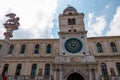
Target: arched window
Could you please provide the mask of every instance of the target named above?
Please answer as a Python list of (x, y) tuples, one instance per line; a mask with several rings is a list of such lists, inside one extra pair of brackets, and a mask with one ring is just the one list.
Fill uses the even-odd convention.
[(51, 53), (51, 50), (52, 46), (49, 44), (47, 45), (47, 49), (46, 53), (49, 53), (47, 54)]
[(68, 25), (71, 25), (72, 24), (72, 20), (70, 19), (68, 19)]
[(8, 72), (8, 70), (9, 64), (5, 64), (3, 70), (2, 75), (9, 73)]
[(101, 68), (102, 75), (108, 75), (107, 68), (105, 63), (102, 63), (100, 64)]
[(34, 79), (36, 74), (37, 66), (37, 64), (33, 64), (31, 70), (31, 78)]
[(45, 67), (45, 77), (48, 77), (46, 78), (50, 77), (50, 64), (46, 64)]
[(37, 54), (39, 53), (39, 45), (37, 43), (35, 46), (34, 53)]
[(73, 18), (72, 21), (72, 25), (75, 25), (76, 23), (76, 19)]
[(119, 76), (120, 74), (120, 62), (117, 62), (116, 65), (117, 71)]
[(103, 51), (101, 43), (97, 43), (96, 45), (98, 54), (99, 53), (102, 53)]
[(22, 45), (21, 48), (20, 54), (24, 54), (26, 46), (27, 45)]
[(16, 70), (15, 76), (19, 76), (21, 71), (22, 65), (23, 64), (18, 64)]
[(117, 50), (116, 46), (114, 42), (111, 42), (110, 44), (112, 51), (113, 52), (117, 52)]
[(68, 19), (68, 25), (75, 25), (76, 23), (76, 19), (72, 18), (74, 19)]
[(8, 54), (12, 54), (14, 49), (14, 45), (10, 45)]
[(0, 47), (0, 51), (2, 47), (2, 46), (1, 44)]

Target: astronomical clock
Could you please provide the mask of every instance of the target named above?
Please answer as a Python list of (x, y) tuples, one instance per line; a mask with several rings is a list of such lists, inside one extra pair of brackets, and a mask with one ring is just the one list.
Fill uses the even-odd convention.
[(64, 45), (65, 49), (69, 52), (74, 54), (80, 52), (83, 46), (82, 42), (80, 42), (82, 41), (76, 38), (71, 38), (67, 40)]

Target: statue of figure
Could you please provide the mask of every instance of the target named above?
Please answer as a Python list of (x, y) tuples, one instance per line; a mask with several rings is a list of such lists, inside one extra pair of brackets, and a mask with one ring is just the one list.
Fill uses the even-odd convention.
[(5, 25), (6, 24), (15, 24), (13, 25), (19, 26), (19, 22), (17, 21), (19, 21), (19, 17), (16, 17), (15, 19), (16, 14), (12, 13), (10, 13), (5, 16), (10, 18), (6, 21)]
[(38, 76), (42, 76), (42, 69), (39, 69)]
[(115, 73), (114, 68), (110, 68), (111, 75), (115, 75)]
[(54, 80), (54, 78), (52, 74), (51, 76), (51, 80)]

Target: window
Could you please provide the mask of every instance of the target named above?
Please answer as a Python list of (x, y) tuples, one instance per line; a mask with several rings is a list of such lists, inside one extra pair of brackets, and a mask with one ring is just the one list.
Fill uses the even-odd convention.
[(71, 30), (68, 30), (68, 32), (71, 32)]
[(14, 49), (14, 45), (10, 45), (8, 54), (12, 54)]
[(19, 76), (21, 71), (22, 65), (23, 64), (18, 64), (16, 70), (15, 76)]
[(34, 53), (37, 54), (39, 53), (39, 45), (37, 45), (39, 44), (35, 45)]
[(101, 68), (102, 75), (108, 75), (107, 68), (105, 63), (102, 63), (100, 64)]
[(117, 71), (119, 76), (120, 74), (120, 62), (117, 62), (116, 65)]
[(32, 66), (31, 73), (31, 77), (33, 80), (36, 74), (37, 66), (37, 65), (38, 64), (33, 64)]
[(117, 52), (117, 50), (116, 46), (114, 42), (111, 42), (110, 44), (112, 51), (113, 52)]
[(47, 52), (45, 53), (49, 53), (47, 54), (51, 53), (51, 49), (52, 47), (49, 43), (47, 46)]
[(68, 19), (68, 25), (71, 25), (71, 19)]
[(68, 25), (75, 25), (76, 23), (76, 19), (72, 18), (74, 19), (68, 19)]
[(2, 75), (9, 73), (8, 72), (8, 70), (9, 64), (5, 64), (3, 70)]
[(96, 45), (98, 54), (99, 53), (102, 53), (103, 51), (101, 43), (97, 43)]
[(74, 29), (74, 32), (76, 32), (76, 29)]
[(72, 19), (72, 24), (75, 25), (76, 24), (76, 20), (74, 19)]
[(22, 45), (21, 48), (20, 54), (21, 53), (22, 55), (25, 51), (26, 45)]
[(69, 14), (70, 15), (72, 15), (71, 11)]
[(45, 77), (50, 77), (50, 64), (46, 64), (45, 67)]

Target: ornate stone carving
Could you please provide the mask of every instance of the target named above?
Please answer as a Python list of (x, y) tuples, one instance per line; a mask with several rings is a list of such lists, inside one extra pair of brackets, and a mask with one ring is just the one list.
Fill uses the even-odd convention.
[(4, 23), (4, 25), (7, 31), (3, 34), (7, 37), (5, 38), (10, 38), (14, 36), (12, 34), (13, 30), (17, 30), (19, 25), (20, 25), (18, 21), (19, 21), (19, 17), (14, 17), (17, 15), (13, 13), (10, 13), (5, 16), (10, 18)]
[(19, 17), (14, 17), (17, 15), (13, 13), (10, 13), (6, 15), (6, 17), (10, 17), (9, 18), (4, 25), (12, 25), (19, 26), (20, 25), (18, 21), (20, 20)]
[(71, 62), (79, 62), (79, 58), (71, 58)]

